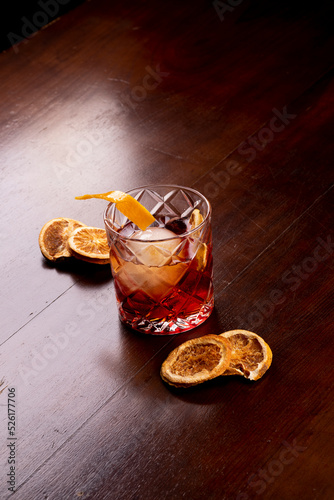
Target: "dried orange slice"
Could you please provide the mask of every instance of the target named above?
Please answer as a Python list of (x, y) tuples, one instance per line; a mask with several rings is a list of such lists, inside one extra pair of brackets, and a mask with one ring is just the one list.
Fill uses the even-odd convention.
[(69, 248), (72, 255), (78, 259), (97, 264), (107, 264), (110, 262), (109, 253), (109, 249), (106, 232), (104, 229), (92, 227), (79, 227), (73, 232), (68, 241)]
[(152, 214), (141, 204), (134, 198), (128, 194), (120, 191), (112, 191), (105, 193), (79, 196), (75, 199), (82, 200), (93, 198), (103, 199), (116, 204), (116, 208), (135, 224), (142, 230), (146, 230), (148, 226), (152, 224), (155, 220)]
[(206, 335), (206, 336), (193, 339), (185, 342), (171, 352), (161, 367), (161, 376), (164, 381), (171, 385), (178, 387), (189, 387), (211, 379), (223, 374), (229, 365), (231, 355), (229, 342), (221, 336), (213, 335)]
[(46, 223), (42, 228), (39, 235), (39, 245), (42, 253), (46, 259), (54, 262), (71, 256), (68, 245), (68, 239), (72, 232), (77, 228), (86, 226), (84, 224), (75, 220), (67, 218), (55, 218)]
[(221, 334), (220, 336), (228, 340), (231, 348), (231, 358), (229, 367), (222, 375), (241, 375), (250, 380), (257, 380), (263, 376), (270, 366), (272, 361), (272, 352), (268, 344), (257, 334), (244, 330), (232, 330)]

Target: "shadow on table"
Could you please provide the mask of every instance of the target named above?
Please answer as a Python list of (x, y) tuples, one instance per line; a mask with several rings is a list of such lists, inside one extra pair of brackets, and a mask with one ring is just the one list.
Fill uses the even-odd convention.
[(79, 280), (87, 285), (92, 284), (101, 284), (112, 280), (110, 264), (103, 265), (90, 263), (73, 258), (69, 258), (65, 260), (55, 263), (50, 262), (42, 258), (42, 264), (45, 269), (55, 270), (58, 274), (70, 274), (74, 279)]
[(233, 392), (240, 392), (245, 385), (248, 391), (254, 387), (251, 381), (249, 381), (239, 376), (221, 376), (216, 378), (189, 388), (178, 388), (165, 384), (169, 391), (177, 398), (184, 402), (199, 405), (210, 405), (225, 401), (227, 404)]

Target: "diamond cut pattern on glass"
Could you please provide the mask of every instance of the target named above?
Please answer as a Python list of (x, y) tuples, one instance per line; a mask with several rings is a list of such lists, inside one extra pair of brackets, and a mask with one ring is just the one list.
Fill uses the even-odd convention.
[[(149, 333), (162, 334), (175, 333), (189, 329), (202, 323), (211, 313), (213, 306), (211, 240), (210, 220), (206, 219), (201, 225), (186, 236), (178, 235), (173, 238), (152, 242), (148, 241), (142, 242), (128, 237), (133, 230), (133, 225), (127, 225), (128, 220), (117, 211), (110, 208), (110, 216), (115, 218), (109, 222), (116, 228), (122, 227), (122, 235), (111, 232), (112, 261), (115, 265), (114, 273), (115, 289), (120, 315), (123, 321), (134, 328)], [(207, 214), (208, 205), (196, 191), (170, 186), (158, 186), (154, 188), (143, 188), (130, 193), (158, 219), (165, 221), (175, 218), (188, 218), (197, 207), (205, 218)], [(201, 251), (205, 247), (205, 252)]]
[(142, 190), (134, 196), (141, 203), (154, 215), (168, 215), (171, 217), (188, 217), (194, 209), (199, 207), (203, 203), (201, 200), (193, 198), (183, 190), (178, 188), (173, 188), (168, 190), (163, 194), (158, 193), (152, 189), (148, 189)]

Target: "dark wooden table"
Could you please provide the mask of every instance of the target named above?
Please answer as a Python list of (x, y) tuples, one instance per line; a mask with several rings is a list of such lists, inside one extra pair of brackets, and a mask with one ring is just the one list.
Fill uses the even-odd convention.
[[(8, 498), (11, 473), (17, 500), (92, 499), (152, 500), (207, 499), (330, 499), (334, 498), (333, 441), (333, 179), (333, 117), (334, 67), (333, 3), (244, 1), (208, 2), (143, 2), (92, 0), (79, 6), (0, 55), (1, 141), (1, 308), (0, 367), (1, 459), (0, 498)], [(101, 228), (105, 201), (76, 202), (75, 195), (117, 189), (122, 190), (160, 182), (191, 186), (201, 191), (212, 203), (215, 277), (215, 309), (210, 319), (196, 330), (175, 336), (144, 336), (121, 326), (117, 314), (110, 267), (73, 262), (55, 268), (42, 259), (38, 245), (39, 230), (50, 218), (71, 217)], [(238, 328), (248, 329), (261, 335), (273, 349), (273, 365), (262, 379), (253, 383), (237, 377), (222, 377), (187, 391), (166, 387), (158, 373), (162, 362), (173, 348), (188, 339)], [(8, 433), (8, 397), (12, 402), (15, 389), (15, 441)], [(7, 461), (15, 458), (15, 471)]]

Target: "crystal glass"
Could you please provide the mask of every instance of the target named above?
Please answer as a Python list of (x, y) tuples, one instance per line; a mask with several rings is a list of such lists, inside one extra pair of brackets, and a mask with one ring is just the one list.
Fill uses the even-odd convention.
[[(152, 233), (142, 231), (117, 210), (114, 203), (109, 204), (105, 212), (104, 219), (110, 250), (111, 266), (120, 318), (123, 322), (136, 330), (152, 334), (175, 334), (194, 328), (206, 320), (212, 312), (214, 302), (213, 293), (211, 214), (211, 208), (207, 199), (201, 194), (193, 189), (171, 185), (141, 187), (127, 192), (150, 211), (157, 221), (152, 225), (159, 229), (152, 229)], [(193, 223), (193, 213), (195, 209), (201, 215), (196, 227)]]

